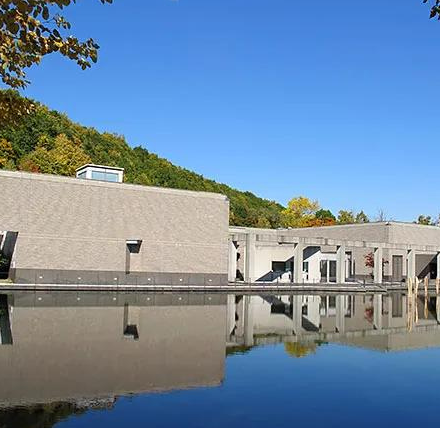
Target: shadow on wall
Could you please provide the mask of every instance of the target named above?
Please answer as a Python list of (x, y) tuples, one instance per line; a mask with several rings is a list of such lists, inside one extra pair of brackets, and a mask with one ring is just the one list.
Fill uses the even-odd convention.
[(12, 258), (14, 253), (18, 235), (18, 232), (5, 231), (0, 233), (0, 279), (7, 279), (9, 276)]

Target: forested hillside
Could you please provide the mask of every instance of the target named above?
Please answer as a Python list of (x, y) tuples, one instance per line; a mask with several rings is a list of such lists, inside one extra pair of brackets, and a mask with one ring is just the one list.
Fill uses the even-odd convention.
[[(280, 214), (283, 207), (277, 203), (260, 198), (249, 192), (243, 192), (205, 178), (201, 175), (175, 165), (140, 146), (131, 148), (122, 136), (109, 133), (101, 133), (92, 128), (85, 127), (73, 122), (65, 115), (32, 101), (31, 111), (8, 123), (3, 123), (0, 129), (0, 168), (66, 175), (74, 175), (75, 169), (85, 163), (90, 162), (125, 168), (125, 181), (131, 183), (219, 193), (225, 194), (230, 199), (231, 209), (231, 224), (244, 226), (275, 227), (280, 226)], [(24, 103), (29, 102), (21, 97)]]

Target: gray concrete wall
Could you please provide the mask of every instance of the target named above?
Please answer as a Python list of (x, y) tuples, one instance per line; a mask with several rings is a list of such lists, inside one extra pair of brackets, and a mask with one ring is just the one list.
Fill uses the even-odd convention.
[(392, 223), (389, 229), (389, 242), (394, 243), (414, 244), (425, 245), (433, 245), (438, 246), (440, 243), (440, 227), (434, 226), (429, 226), (405, 223)]
[[(266, 229), (250, 228), (253, 232), (261, 235), (288, 236), (320, 238), (338, 239), (343, 240), (376, 242), (402, 244), (427, 245), (440, 246), (440, 227), (434, 226), (428, 226), (409, 223), (389, 222), (382, 222), (380, 223), (372, 223), (304, 228), (278, 229)], [(240, 228), (232, 227), (231, 230), (240, 230)]]
[[(18, 231), (19, 235), (13, 260), (16, 281), (31, 282), (67, 282), (94, 283), (98, 282), (143, 283), (153, 282), (157, 283), (190, 282), (222, 282), (227, 280), (227, 246), (229, 203), (224, 195), (114, 183), (109, 183), (37, 174), (0, 171), (0, 187), (2, 195), (2, 206), (0, 212), (0, 230)], [(126, 242), (129, 238), (143, 240), (140, 253), (132, 255), (131, 276), (125, 276), (126, 258)]]

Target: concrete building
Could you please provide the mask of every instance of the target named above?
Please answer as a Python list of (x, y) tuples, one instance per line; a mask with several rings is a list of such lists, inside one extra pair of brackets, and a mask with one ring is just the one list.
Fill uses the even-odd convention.
[(279, 229), (275, 230), (233, 227), (229, 231), (229, 281), (264, 282), (318, 283), (369, 282), (401, 282), (408, 278), (440, 278), (440, 227), (394, 222), (372, 223), (297, 229)]
[(77, 175), (99, 173), (90, 179), (83, 179), (19, 172), (0, 171), (1, 206), (0, 213), (0, 229), (2, 237), (16, 237), (11, 250), (10, 277), (17, 283), (139, 284), (220, 284), (227, 282), (227, 251), (229, 203), (225, 195), (151, 187), (112, 182), (120, 179), (121, 170), (116, 168), (115, 177), (109, 176), (112, 172), (108, 166), (101, 172), (96, 165), (87, 165)]
[(123, 169), (90, 164), (77, 169), (77, 178), (17, 172), (0, 171), (0, 185), (2, 200), (0, 215), (0, 249), (4, 260), (0, 265), (0, 279), (8, 276), (17, 283), (53, 284), (158, 285), (225, 285), (228, 281), (301, 283), (388, 282), (399, 283), (408, 278), (440, 278), (440, 227), (390, 222), (296, 229), (259, 229), (228, 226), (229, 202), (224, 195), (135, 185), (123, 183)]

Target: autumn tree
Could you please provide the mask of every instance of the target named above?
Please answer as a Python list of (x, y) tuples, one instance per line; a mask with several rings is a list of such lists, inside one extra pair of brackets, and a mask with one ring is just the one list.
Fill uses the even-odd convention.
[(440, 19), (440, 0), (432, 0), (434, 1), (428, 0), (423, 0), (423, 3), (427, 3), (431, 4), (430, 18), (435, 18)]
[[(374, 269), (375, 263), (374, 253), (372, 252), (370, 252), (364, 255), (365, 266), (368, 268)], [(382, 269), (386, 268), (385, 267), (385, 265), (389, 264), (389, 261), (384, 258), (382, 258)], [(372, 277), (373, 275), (373, 270), (371, 273)]]
[(308, 343), (290, 342), (286, 342), (284, 346), (285, 346), (285, 350), (287, 353), (289, 355), (296, 358), (300, 358), (305, 357), (310, 354), (314, 354), (316, 351), (317, 346), (315, 342)]
[(304, 196), (300, 196), (294, 198), (290, 200), (286, 209), (281, 212), (281, 216), (282, 222), (285, 227), (305, 227), (309, 226), (311, 222), (315, 219), (315, 214), (320, 208), (318, 201), (312, 201)]
[[(56, 52), (76, 62), (83, 70), (91, 66), (91, 62), (96, 62), (99, 46), (92, 38), (82, 41), (71, 35), (66, 35), (71, 28), (71, 24), (59, 12), (77, 0), (0, 0), (0, 75), (3, 83), (13, 88), (22, 88), (29, 84), (26, 75), (25, 69), (35, 64), (39, 64), (44, 56)], [(112, 0), (98, 0), (102, 3), (112, 3)]]
[(15, 157), (15, 153), (11, 144), (6, 139), (2, 138), (0, 138), (0, 168), (4, 168), (8, 166), (8, 164), (10, 165), (14, 165), (13, 161)]
[(77, 168), (87, 163), (92, 162), (90, 158), (84, 151), (79, 140), (71, 140), (63, 134), (59, 134), (52, 143), (45, 138), (40, 139), (38, 144), (34, 151), (30, 153), (22, 159), (19, 166), (21, 170), (44, 173), (74, 176)]
[(337, 220), (338, 224), (353, 224), (356, 222), (355, 218), (355, 214), (351, 211), (343, 210), (341, 210), (338, 212), (338, 216)]
[[(34, 110), (35, 104), (31, 101), (27, 99), (20, 96), (17, 91), (13, 90), (0, 90), (0, 128), (9, 125), (17, 125), (21, 118), (29, 114)], [(0, 65), (1, 67), (1, 60)]]
[(315, 218), (314, 221), (312, 221), (310, 226), (330, 226), (336, 224), (336, 218), (330, 210), (323, 209), (319, 209), (315, 214)]

